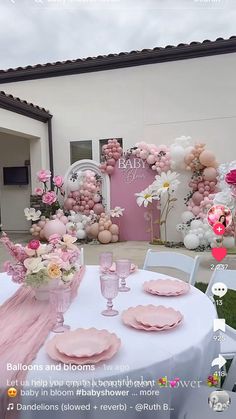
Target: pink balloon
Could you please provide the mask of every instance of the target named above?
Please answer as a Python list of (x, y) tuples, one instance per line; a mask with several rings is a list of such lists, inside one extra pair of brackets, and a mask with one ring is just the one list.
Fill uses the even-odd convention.
[(112, 166), (107, 166), (106, 170), (107, 174), (111, 175), (114, 171), (114, 167)]
[(85, 206), (85, 210), (89, 210), (89, 205), (86, 204)]
[(206, 197), (210, 196), (209, 195), (209, 192), (207, 191), (205, 191), (203, 195)]
[(80, 209), (79, 205), (75, 205), (74, 204), (73, 209), (75, 212), (79, 212), (80, 210)]
[(68, 198), (72, 198), (73, 196), (72, 192), (69, 192), (68, 197)]
[(67, 198), (64, 202), (64, 208), (67, 210), (72, 210), (73, 205), (76, 203), (74, 199), (72, 198)]
[(114, 152), (113, 154), (113, 158), (116, 160), (118, 160), (120, 158), (121, 154), (118, 152)]
[(43, 229), (43, 233), (46, 239), (48, 240), (50, 236), (54, 234), (58, 234), (62, 237), (65, 233), (66, 235), (66, 226), (60, 220), (56, 219), (55, 220), (51, 220), (46, 223)]
[(87, 190), (85, 190), (84, 195), (86, 197), (88, 197), (90, 194), (91, 193)]
[(152, 155), (154, 154), (150, 154), (147, 158), (147, 163), (150, 164), (154, 164), (156, 160), (155, 158), (156, 157)]
[(203, 189), (202, 187), (198, 189), (199, 193), (202, 194), (204, 193), (204, 187)]
[(85, 206), (86, 205), (86, 201), (84, 200), (82, 200), (81, 203), (82, 206)]
[(196, 206), (195, 205), (192, 209), (193, 214), (196, 216), (200, 213), (200, 208)]
[(108, 159), (107, 162), (108, 166), (115, 166), (116, 162), (114, 158), (110, 158), (112, 159)]
[(98, 203), (96, 203), (93, 208), (93, 212), (94, 211), (96, 215), (100, 215), (103, 211), (104, 213), (104, 208), (102, 204)]
[(88, 215), (86, 216), (90, 215), (90, 210), (86, 209), (84, 211), (84, 215)]
[(193, 197), (192, 195), (192, 199), (195, 205), (200, 205), (200, 204), (203, 199), (203, 195), (199, 192), (194, 192)]
[(88, 202), (89, 207), (91, 210), (94, 206), (94, 202), (91, 198)]
[(84, 206), (82, 204), (80, 207), (80, 211), (83, 212), (84, 210)]
[(78, 198), (80, 195), (80, 191), (76, 190), (78, 191), (74, 191), (72, 194), (74, 199)]

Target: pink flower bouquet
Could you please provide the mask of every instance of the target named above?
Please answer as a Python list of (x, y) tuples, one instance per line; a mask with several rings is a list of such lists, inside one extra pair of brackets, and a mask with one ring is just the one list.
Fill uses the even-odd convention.
[(80, 249), (74, 244), (77, 239), (69, 235), (64, 235), (62, 240), (60, 236), (55, 237), (55, 234), (50, 241), (49, 239), (49, 244), (43, 244), (37, 240), (32, 240), (25, 246), (19, 244), (15, 244), (11, 242), (7, 235), (4, 232), (0, 240), (6, 247), (13, 258), (14, 262), (10, 261), (4, 262), (4, 269), (8, 274), (12, 276), (12, 280), (17, 283), (37, 288), (42, 285), (46, 285), (52, 280), (57, 280), (59, 285), (68, 284), (72, 281), (76, 273), (80, 268)]

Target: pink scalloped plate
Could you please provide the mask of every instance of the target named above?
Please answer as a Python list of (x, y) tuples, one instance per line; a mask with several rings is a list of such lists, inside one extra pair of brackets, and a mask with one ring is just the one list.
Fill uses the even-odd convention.
[(185, 294), (190, 291), (190, 285), (184, 281), (172, 279), (156, 279), (158, 280), (153, 280), (144, 282), (143, 287), (144, 291), (145, 291), (152, 294), (162, 296), (177, 296)]
[(60, 336), (56, 336), (47, 342), (46, 343), (45, 348), (50, 358), (58, 362), (69, 364), (81, 365), (86, 364), (97, 364), (98, 362), (110, 359), (116, 354), (119, 349), (121, 344), (121, 340), (113, 333), (108, 332), (110, 335), (110, 347), (102, 353), (91, 356), (85, 357), (71, 357), (66, 355), (59, 352), (56, 346)]
[(176, 327), (182, 322), (183, 318), (182, 314), (170, 307), (158, 306), (149, 305), (147, 306), (142, 306), (140, 305), (135, 307), (131, 307), (122, 313), (122, 319), (125, 324), (139, 330), (152, 331), (159, 331), (168, 330), (172, 329)]
[(76, 330), (66, 332), (62, 335), (58, 336), (56, 347), (59, 352), (68, 356), (75, 357), (87, 357), (102, 353), (106, 350), (111, 346), (111, 342), (110, 333), (105, 330), (97, 330), (96, 328), (84, 329), (81, 328)]
[[(131, 273), (133, 273), (137, 271), (138, 270), (138, 266), (133, 264), (131, 264), (130, 274)], [(116, 270), (116, 264), (114, 261), (113, 263), (109, 270), (111, 271), (109, 272), (115, 272)]]

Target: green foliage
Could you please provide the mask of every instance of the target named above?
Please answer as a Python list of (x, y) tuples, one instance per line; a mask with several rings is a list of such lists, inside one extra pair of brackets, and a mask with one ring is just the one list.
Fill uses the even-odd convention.
[(47, 275), (47, 271), (45, 270), (40, 270), (39, 272), (31, 274), (28, 274), (25, 279), (26, 286), (27, 285), (36, 288), (40, 287), (41, 285), (45, 285), (49, 282), (49, 278)]

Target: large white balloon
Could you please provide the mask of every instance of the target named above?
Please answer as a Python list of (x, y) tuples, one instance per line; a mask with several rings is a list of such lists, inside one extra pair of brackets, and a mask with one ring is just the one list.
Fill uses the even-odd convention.
[(182, 222), (185, 223), (189, 222), (190, 220), (195, 218), (194, 214), (190, 211), (184, 211), (181, 216)]
[(186, 235), (184, 239), (184, 244), (186, 248), (191, 250), (195, 249), (199, 246), (200, 242), (200, 240), (198, 236), (194, 234), (190, 233)]
[(194, 221), (191, 221), (190, 225), (192, 230), (193, 229), (203, 228), (203, 224), (201, 220), (193, 220)]

